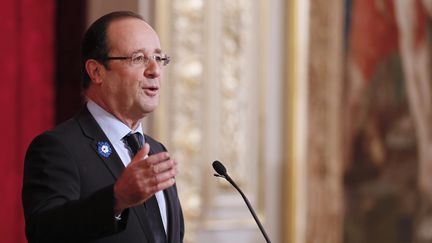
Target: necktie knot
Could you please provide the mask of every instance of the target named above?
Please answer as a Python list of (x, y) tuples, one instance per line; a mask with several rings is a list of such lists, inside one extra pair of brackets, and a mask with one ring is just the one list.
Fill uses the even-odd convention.
[(132, 155), (136, 155), (137, 152), (142, 148), (143, 144), (143, 137), (141, 133), (137, 132), (135, 133), (130, 133), (128, 134), (124, 137), (127, 144), (131, 151)]

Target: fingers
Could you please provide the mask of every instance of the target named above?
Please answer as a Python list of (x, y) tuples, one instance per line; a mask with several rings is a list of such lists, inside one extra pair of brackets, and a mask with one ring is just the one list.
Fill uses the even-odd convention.
[(178, 174), (178, 169), (177, 162), (172, 159), (162, 161), (158, 163), (143, 167), (141, 171), (142, 179), (140, 183), (142, 183), (143, 187), (147, 189), (149, 194), (153, 194), (157, 192), (165, 189), (175, 184), (175, 180), (172, 179)]
[(151, 165), (149, 168), (150, 173), (152, 180), (151, 178), (151, 183), (153, 183), (158, 184), (175, 177), (178, 173), (178, 170), (177, 161), (171, 159), (169, 160), (163, 161), (156, 164)]
[(163, 190), (172, 186), (175, 184), (175, 179), (172, 177), (169, 178), (160, 182), (156, 184), (154, 190), (155, 188), (155, 193), (159, 191)]
[(164, 161), (166, 161), (170, 160), (170, 157), (168, 153), (166, 152), (162, 152), (150, 156), (146, 159), (146, 163), (149, 167), (150, 166), (160, 163)]
[(176, 160), (170, 158), (168, 153), (164, 152), (145, 157), (149, 150), (148, 144), (145, 145), (137, 154), (123, 172), (117, 181), (114, 188), (114, 192), (116, 200), (116, 209), (122, 210), (125, 208), (139, 204), (151, 197), (155, 193), (172, 186), (175, 184), (175, 177), (178, 173), (178, 164)]
[(153, 173), (158, 174), (162, 172), (164, 172), (172, 168), (177, 166), (177, 162), (174, 160), (169, 159), (155, 164), (152, 164), (151, 166)]

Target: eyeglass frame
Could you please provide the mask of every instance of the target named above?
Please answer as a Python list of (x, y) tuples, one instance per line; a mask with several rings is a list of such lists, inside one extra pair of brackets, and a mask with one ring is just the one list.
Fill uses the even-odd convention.
[[(171, 60), (171, 57), (165, 54), (157, 53), (159, 54), (145, 55), (140, 52), (136, 52), (138, 53), (134, 53), (130, 56), (109, 56), (98, 58), (96, 59), (99, 60), (103, 61), (118, 60), (130, 60), (131, 64), (137, 65), (141, 63), (145, 66), (147, 66), (152, 58), (154, 60), (158, 63), (159, 66), (165, 66), (169, 64)], [(137, 56), (138, 55), (142, 55), (144, 59), (144, 61), (139, 61), (134, 63), (134, 62), (133, 58)]]

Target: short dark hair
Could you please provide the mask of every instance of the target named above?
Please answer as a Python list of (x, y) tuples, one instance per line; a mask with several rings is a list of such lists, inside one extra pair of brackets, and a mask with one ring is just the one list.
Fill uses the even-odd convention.
[(112, 12), (105, 15), (96, 20), (88, 29), (84, 35), (81, 45), (81, 65), (82, 81), (83, 89), (86, 90), (90, 86), (91, 80), (86, 70), (85, 64), (87, 60), (91, 59), (95, 59), (99, 61), (107, 68), (107, 64), (105, 59), (108, 55), (109, 49), (109, 44), (107, 40), (107, 31), (109, 24), (115, 20), (126, 18), (136, 18), (144, 21), (144, 18), (140, 15), (136, 13), (129, 11), (115, 11), (117, 12)]

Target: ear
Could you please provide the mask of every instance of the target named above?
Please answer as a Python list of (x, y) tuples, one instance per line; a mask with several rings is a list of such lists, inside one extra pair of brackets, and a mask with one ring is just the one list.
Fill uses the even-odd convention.
[(103, 81), (105, 73), (105, 68), (102, 64), (97, 61), (93, 59), (90, 59), (86, 61), (85, 66), (87, 72), (89, 76), (93, 83), (99, 84)]

